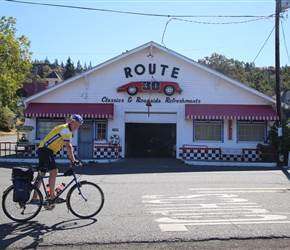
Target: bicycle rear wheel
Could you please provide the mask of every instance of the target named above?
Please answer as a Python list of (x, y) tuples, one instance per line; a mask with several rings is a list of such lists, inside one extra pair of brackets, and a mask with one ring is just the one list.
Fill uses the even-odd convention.
[[(38, 188), (34, 186), (32, 186), (29, 199), (27, 202), (14, 202), (13, 199), (13, 185), (12, 185), (6, 189), (3, 194), (2, 199), (2, 208), (6, 216), (12, 220), (18, 222), (24, 222), (33, 219), (40, 211), (42, 207), (43, 203), (43, 198), (42, 194)], [(32, 197), (34, 192), (36, 192), (38, 197), (39, 201), (31, 202)]]
[(94, 216), (100, 212), (104, 204), (104, 196), (103, 192), (99, 186), (94, 183), (85, 181), (81, 181), (80, 183), (79, 181), (80, 188), (80, 192), (77, 184), (72, 187), (69, 191), (67, 195), (67, 205), (69, 210), (76, 216), (80, 218), (89, 218)]

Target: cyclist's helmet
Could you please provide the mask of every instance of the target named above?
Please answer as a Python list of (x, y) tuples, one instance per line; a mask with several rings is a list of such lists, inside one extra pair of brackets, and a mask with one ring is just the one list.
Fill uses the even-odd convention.
[(73, 114), (70, 118), (71, 121), (76, 121), (81, 123), (82, 124), (83, 123), (83, 119), (80, 115), (76, 114)]

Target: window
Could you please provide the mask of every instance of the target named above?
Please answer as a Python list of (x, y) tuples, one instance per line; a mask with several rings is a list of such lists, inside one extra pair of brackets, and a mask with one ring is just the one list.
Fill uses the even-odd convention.
[(238, 141), (262, 141), (265, 139), (266, 131), (266, 122), (264, 121), (238, 121)]
[(96, 134), (97, 140), (106, 140), (107, 132), (107, 123), (104, 121), (99, 121), (101, 122), (96, 122)]
[(36, 138), (39, 140), (40, 140), (44, 139), (47, 134), (51, 131), (51, 129), (57, 126), (65, 123), (65, 119), (63, 118), (59, 119), (53, 118), (38, 118), (37, 130), (37, 134)]
[(194, 141), (222, 141), (222, 121), (220, 120), (199, 120), (194, 122)]

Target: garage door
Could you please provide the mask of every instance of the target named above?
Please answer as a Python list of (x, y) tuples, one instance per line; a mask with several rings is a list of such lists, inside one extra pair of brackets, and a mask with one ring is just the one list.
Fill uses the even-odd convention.
[(125, 156), (128, 157), (173, 157), (173, 147), (176, 141), (176, 124), (150, 123), (126, 123), (125, 136)]

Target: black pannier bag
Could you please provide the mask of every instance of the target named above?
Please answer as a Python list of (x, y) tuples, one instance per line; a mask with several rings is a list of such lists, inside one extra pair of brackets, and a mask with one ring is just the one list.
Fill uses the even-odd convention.
[(33, 178), (34, 173), (33, 170), (26, 166), (21, 166), (17, 167), (13, 167), (12, 172), (12, 179), (14, 187), (13, 192), (13, 201), (16, 202), (24, 202), (28, 201), (30, 194), (31, 185)]

